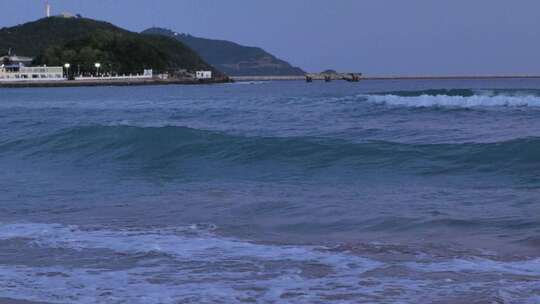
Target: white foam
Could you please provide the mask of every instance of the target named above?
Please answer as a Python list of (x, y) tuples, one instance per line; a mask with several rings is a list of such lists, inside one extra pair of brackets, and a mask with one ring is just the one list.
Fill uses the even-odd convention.
[[(178, 277), (186, 277), (182, 282), (170, 280), (157, 284), (151, 282), (167, 271), (154, 268), (139, 268), (122, 271), (114, 271), (90, 269), (69, 269), (57, 267), (41, 268), (33, 268), (18, 266), (0, 266), (0, 297), (5, 297), (25, 300), (83, 304), (92, 303), (237, 303), (242, 300), (255, 299), (261, 303), (277, 303), (281, 302), (294, 303), (357, 303), (359, 299), (368, 295), (384, 294), (387, 287), (392, 288), (402, 287), (404, 295), (393, 294), (386, 297), (387, 300), (393, 299), (392, 303), (404, 303), (403, 299), (413, 300), (425, 285), (420, 281), (393, 279), (389, 281), (381, 281), (369, 286), (357, 286), (358, 278), (353, 276), (334, 276), (327, 279), (304, 279), (288, 270), (283, 270), (281, 275), (267, 278), (262, 276), (247, 280), (217, 280), (211, 277), (203, 279), (187, 275), (182, 272), (174, 273)], [(330, 301), (326, 298), (334, 295), (359, 293), (357, 299)], [(297, 294), (291, 298), (283, 298), (289, 293)]]
[(434, 302), (468, 294), (474, 298), (474, 293), (481, 294), (485, 297), (499, 295), (505, 299), (505, 303), (537, 303), (538, 295), (531, 292), (538, 284), (533, 281), (521, 281), (511, 282), (503, 280), (496, 282), (471, 283), (401, 278), (397, 276), (385, 276), (363, 277), (339, 274), (317, 279), (306, 279), (295, 274), (293, 269), (281, 269), (278, 276), (255, 274), (250, 278), (241, 279), (217, 277), (211, 273), (204, 276), (200, 273), (187, 273), (181, 270), (146, 267), (117, 271), (98, 269), (72, 269), (60, 267), (32, 268), (21, 266), (0, 266), (0, 297), (4, 297), (34, 301), (46, 301), (52, 303), (135, 303), (234, 303), (256, 299), (257, 303), (404, 303)]
[[(272, 261), (281, 260), (302, 262), (309, 261), (316, 261), (340, 268), (349, 268), (353, 263), (358, 271), (365, 271), (373, 269), (379, 266), (378, 262), (351, 255), (324, 252), (324, 247), (296, 246), (281, 246), (263, 245), (227, 238), (218, 237), (205, 231), (200, 231), (194, 226), (166, 229), (158, 229), (146, 231), (132, 230), (82, 230), (75, 226), (65, 226), (53, 224), (9, 224), (0, 226), (0, 240), (19, 238), (27, 239), (37, 245), (49, 248), (65, 248), (78, 250), (89, 249), (107, 249), (123, 253), (141, 253), (158, 252), (173, 255), (178, 260), (192, 261), (200, 259), (206, 262), (232, 258), (237, 259), (245, 258)], [(186, 235), (186, 232), (193, 232), (197, 231), (197, 235)]]
[[(335, 303), (354, 303), (379, 299), (383, 302), (402, 303), (418, 302), (422, 299), (440, 299), (450, 296), (482, 291), (489, 293), (496, 288), (504, 291), (509, 303), (517, 299), (524, 303), (539, 296), (524, 289), (538, 283), (534, 279), (529, 282), (504, 280), (507, 273), (540, 277), (540, 261), (503, 262), (481, 259), (421, 263), (417, 262), (396, 262), (388, 264), (345, 253), (329, 251), (322, 247), (262, 245), (214, 235), (212, 225), (198, 225), (175, 228), (143, 230), (82, 229), (76, 226), (28, 223), (24, 224), (0, 224), (0, 240), (20, 240), (45, 248), (59, 248), (72, 250), (101, 249), (128, 254), (159, 252), (168, 254), (163, 259), (153, 256), (128, 268), (98, 269), (81, 263), (80, 268), (62, 265), (61, 261), (52, 259), (57, 266), (39, 267), (8, 265), (0, 265), (0, 296), (35, 301), (81, 303), (214, 303), (218, 302), (229, 303), (252, 299), (265, 303), (287, 302), (293, 303), (331, 302), (328, 297), (337, 297)], [(405, 269), (411, 269), (412, 273), (419, 272), (433, 273), (448, 271), (457, 273), (462, 280), (431, 279), (417, 276), (409, 278)], [(491, 281), (487, 275), (485, 281), (468, 281), (470, 271), (500, 275), (501, 280)], [(115, 265), (118, 256), (109, 262), (105, 252), (99, 265)], [(403, 271), (387, 271), (385, 267), (397, 267)]]
[(412, 97), (408, 97), (395, 95), (369, 95), (365, 96), (369, 102), (370, 102), (395, 106), (416, 107), (447, 107), (464, 108), (487, 107), (540, 107), (540, 97), (534, 96), (515, 96), (481, 94), (477, 95), (465, 97), (463, 96), (431, 95), (425, 95)]
[[(35, 300), (55, 302), (59, 299), (73, 303), (116, 303), (121, 300), (127, 303), (176, 303), (180, 302), (207, 303), (221, 302), (230, 303), (251, 297), (263, 298), (268, 302), (277, 302), (285, 292), (301, 292), (307, 294), (294, 302), (301, 303), (311, 303), (313, 299), (333, 294), (341, 289), (354, 290), (356, 280), (362, 273), (379, 267), (382, 263), (351, 255), (326, 251), (322, 247), (302, 246), (283, 246), (263, 245), (215, 236), (207, 230), (200, 230), (198, 226), (143, 231), (139, 230), (85, 230), (75, 226), (43, 224), (0, 224), (0, 240), (23, 240), (44, 248), (60, 248), (80, 250), (91, 249), (107, 249), (122, 253), (161, 252), (174, 257), (175, 263), (167, 262), (165, 267), (159, 261), (145, 263), (145, 267), (119, 271), (96, 269), (53, 267), (37, 268), (24, 266), (0, 266), (0, 286), (12, 286), (0, 290), (0, 297), (17, 298), (23, 296), (25, 300)], [(323, 278), (309, 279), (302, 275), (305, 268), (318, 267), (322, 267), (328, 271)], [(151, 283), (157, 278), (160, 283)]]
[(178, 303), (178, 301), (193, 298), (203, 299), (207, 302), (220, 301), (233, 302), (238, 293), (231, 288), (221, 285), (218, 291), (212, 284), (196, 283), (177, 286), (173, 284), (153, 284), (147, 281), (151, 278), (147, 273), (158, 269), (145, 268), (133, 269), (126, 271), (111, 271), (91, 269), (69, 269), (57, 267), (43, 268), (14, 267), (0, 266), (0, 296), (9, 298), (33, 301), (45, 301), (53, 303), (77, 303), (81, 304), (100, 303)]
[(516, 261), (498, 261), (480, 258), (476, 258), (472, 259), (456, 259), (448, 261), (440, 262), (420, 263), (416, 262), (406, 263), (407, 266), (414, 269), (427, 272), (464, 272), (487, 273), (522, 275), (534, 276), (540, 278), (540, 259), (535, 259)]

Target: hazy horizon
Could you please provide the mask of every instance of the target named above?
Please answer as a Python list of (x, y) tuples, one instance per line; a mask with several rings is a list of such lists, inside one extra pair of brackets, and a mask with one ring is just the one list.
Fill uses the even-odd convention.
[[(318, 0), (297, 0), (293, 1), (277, 0), (271, 2), (238, 0), (224, 2), (215, 0), (193, 0), (185, 1), (159, 0), (151, 3), (141, 0), (92, 1), (76, 0), (51, 0), (54, 15), (66, 11), (95, 19), (107, 21), (133, 31), (141, 31), (152, 26), (161, 27), (202, 37), (230, 40), (241, 44), (260, 47), (285, 60), (308, 71), (331, 69), (343, 71), (357, 71), (373, 75), (394, 75), (507, 74), (540, 74), (540, 62), (537, 58), (540, 51), (537, 11), (540, 7), (540, 3), (530, 0), (521, 1), (518, 5), (499, 0), (437, 2), (425, 0), (414, 0), (405, 2), (368, 0), (364, 1), (344, 0), (337, 2)], [(44, 17), (44, 1), (32, 0), (11, 1), (0, 0), (0, 9), (3, 13), (0, 27), (7, 27), (35, 20)]]

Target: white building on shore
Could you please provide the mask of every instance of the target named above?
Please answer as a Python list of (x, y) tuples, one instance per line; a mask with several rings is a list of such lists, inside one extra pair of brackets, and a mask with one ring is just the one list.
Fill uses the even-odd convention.
[(211, 79), (212, 77), (212, 71), (196, 71), (195, 77), (199, 80)]
[(30, 81), (57, 81), (66, 80), (64, 74), (63, 67), (48, 67), (44, 66), (40, 67), (26, 67), (22, 65), (5, 65), (1, 64), (0, 67), (0, 82)]

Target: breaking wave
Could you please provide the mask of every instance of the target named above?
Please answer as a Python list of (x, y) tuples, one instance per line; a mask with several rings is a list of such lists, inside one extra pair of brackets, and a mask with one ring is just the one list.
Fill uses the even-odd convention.
[[(179, 261), (192, 262), (201, 259), (207, 262), (220, 260), (225, 258), (229, 259), (246, 257), (262, 260), (283, 260), (303, 262), (308, 261), (317, 261), (326, 263), (334, 267), (347, 268), (347, 263), (354, 262), (362, 266), (364, 272), (378, 265), (375, 261), (343, 255), (324, 253), (325, 247), (274, 246), (251, 243), (234, 239), (219, 237), (214, 234), (215, 226), (206, 224), (196, 224), (188, 226), (147, 230), (127, 229), (120, 230), (90, 229), (85, 230), (75, 226), (66, 226), (58, 224), (46, 224), (30, 223), (28, 224), (8, 224), (0, 225), (0, 240), (23, 239), (37, 246), (48, 248), (58, 248), (78, 250), (91, 249), (105, 249), (121, 253), (135, 254), (156, 252), (168, 255)], [(216, 251), (220, 253), (219, 257), (215, 255)]]
[[(387, 262), (322, 247), (266, 245), (219, 237), (204, 228), (190, 227), (144, 230), (131, 229), (127, 230), (87, 229), (56, 224), (19, 223), (15, 224), (0, 224), (0, 242), (16, 242), (20, 246), (34, 250), (54, 250), (65, 259), (59, 264), (45, 264), (31, 267), (23, 264), (15, 266), (0, 265), (0, 285), (6, 286), (0, 290), (0, 296), (33, 301), (54, 301), (68, 299), (73, 303), (117, 303), (120, 299), (132, 303), (144, 303), (156, 301), (163, 303), (187, 303), (240, 302), (251, 298), (264, 302), (321, 303), (356, 303), (381, 298), (397, 303), (415, 301), (449, 299), (456, 293), (467, 294), (469, 298), (488, 297), (490, 302), (519, 303), (535, 303), (537, 293), (533, 292), (540, 276), (540, 261), (536, 259), (524, 259), (516, 261), (505, 261), (483, 258), (431, 258), (421, 255), (412, 261), (395, 261)], [(107, 258), (125, 265), (112, 269), (100, 266)], [(65, 266), (72, 255), (88, 262), (73, 266)]]
[(465, 108), (498, 107), (531, 107), (536, 108), (540, 107), (540, 91), (532, 90), (481, 90), (459, 89), (440, 89), (438, 90), (399, 91), (374, 94), (363, 96), (370, 102), (378, 104), (384, 104), (392, 106), (419, 107), (442, 107)]

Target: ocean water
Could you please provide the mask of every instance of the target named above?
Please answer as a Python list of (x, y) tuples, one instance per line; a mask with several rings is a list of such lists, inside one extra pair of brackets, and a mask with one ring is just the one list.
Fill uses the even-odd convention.
[(484, 303), (540, 303), (540, 80), (440, 81), (366, 81), (359, 83), (254, 82), (207, 86), (169, 86), (31, 89), (0, 89), (0, 298), (50, 303)]

